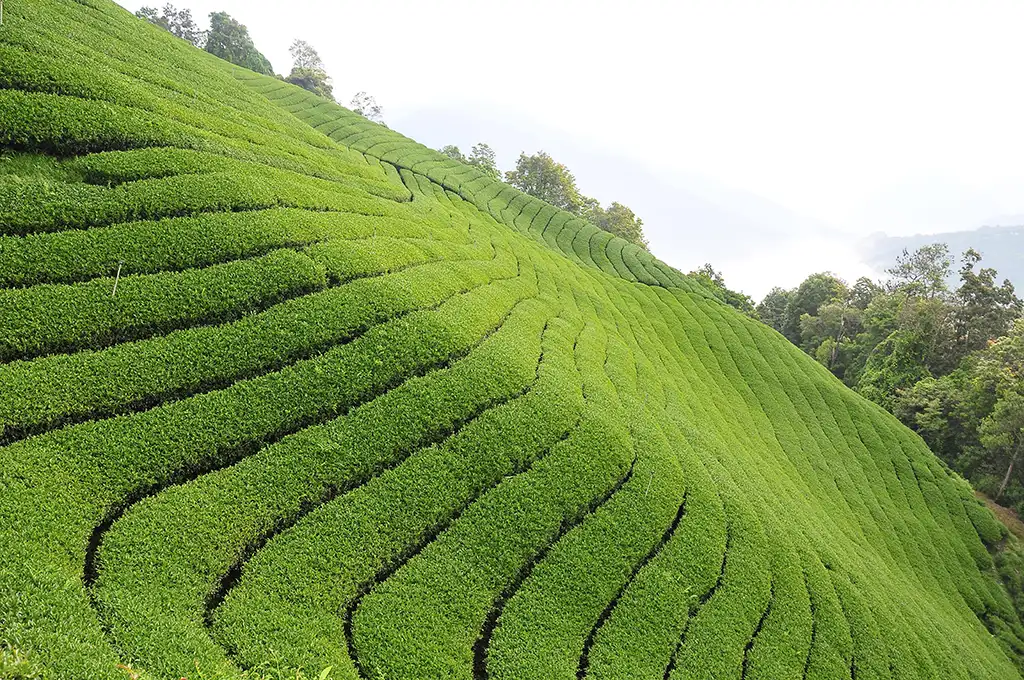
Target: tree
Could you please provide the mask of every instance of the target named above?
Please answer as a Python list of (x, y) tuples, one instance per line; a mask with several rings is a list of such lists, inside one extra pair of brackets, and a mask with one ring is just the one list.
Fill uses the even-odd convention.
[(383, 123), (383, 108), (378, 104), (373, 96), (369, 95), (364, 91), (359, 91), (352, 99), (349, 106), (352, 111), (365, 117), (374, 122)]
[(325, 71), (325, 67), (319, 54), (308, 42), (296, 39), (289, 48), (289, 53), (293, 60), (293, 68), (320, 71)]
[(731, 290), (726, 286), (723, 275), (714, 269), (710, 263), (706, 263), (701, 267), (688, 275), (694, 277), (719, 294), (723, 301), (745, 314), (757, 319), (757, 313), (754, 307), (752, 299), (747, 295)]
[(980, 441), (991, 457), (1006, 464), (1006, 470), (995, 496), (997, 500), (1002, 496), (1013, 474), (1015, 466), (1024, 448), (1024, 394), (1016, 391), (1011, 391), (1001, 396), (992, 413), (983, 420), (980, 429)]
[(521, 153), (514, 169), (505, 173), (505, 181), (523, 192), (547, 202), (555, 207), (578, 215), (582, 204), (582, 198), (577, 188), (574, 176), (564, 165), (555, 161), (543, 150), (531, 156)]
[(178, 10), (172, 4), (166, 3), (160, 15), (154, 7), (143, 7), (136, 12), (136, 16), (140, 17), (180, 38), (185, 40), (197, 47), (202, 47), (206, 42), (205, 32), (200, 29), (193, 19), (189, 9)]
[(582, 195), (577, 188), (575, 178), (565, 165), (555, 161), (543, 150), (531, 156), (521, 153), (515, 168), (505, 173), (505, 181), (523, 192), (547, 202), (555, 207), (581, 217), (602, 229), (627, 240), (644, 249), (649, 249), (642, 230), (643, 222), (626, 206), (615, 201), (604, 210), (596, 199)]
[(969, 248), (963, 255), (960, 273), (961, 284), (954, 294), (952, 320), (961, 356), (985, 347), (989, 341), (1006, 334), (1015, 318), (1022, 314), (1022, 302), (1015, 294), (1013, 283), (1005, 279), (1001, 285), (996, 285), (996, 271), (991, 268), (983, 268), (975, 274), (974, 268), (981, 260), (981, 253)]
[(893, 403), (893, 414), (921, 436), (936, 455), (950, 465), (954, 465), (971, 443), (971, 416), (964, 408), (970, 370), (961, 370), (940, 378), (926, 378), (917, 382), (913, 386), (900, 392)]
[(470, 165), (475, 167), (489, 177), (496, 180), (501, 180), (501, 173), (496, 164), (496, 155), (492, 148), (487, 144), (481, 142), (473, 146), (470, 154), (466, 162)]
[(295, 40), (289, 50), (293, 60), (293, 66), (291, 74), (284, 80), (328, 99), (333, 99), (333, 87), (319, 55), (313, 47), (303, 40)]
[(800, 345), (800, 319), (805, 314), (816, 316), (820, 306), (838, 299), (845, 299), (847, 292), (845, 284), (832, 274), (826, 272), (813, 274), (803, 281), (797, 289), (793, 292), (786, 309), (784, 326), (782, 332), (793, 344)]
[(246, 27), (235, 20), (225, 12), (215, 12), (210, 14), (210, 24), (205, 47), (206, 51), (225, 60), (256, 72), (268, 75), (274, 75), (273, 69), (268, 59), (256, 49)]
[(165, 30), (170, 31), (169, 22), (165, 15), (159, 14), (157, 9), (153, 7), (143, 6), (135, 13), (136, 16), (149, 22)]
[(1020, 469), (1024, 438), (1024, 319), (1017, 319), (1007, 335), (988, 343), (984, 349), (968, 355), (956, 370), (945, 376), (920, 380), (912, 388), (896, 391), (893, 413), (921, 435), (932, 450), (969, 479), (979, 488), (1022, 509), (1024, 490), (1016, 473)]
[(458, 146), (452, 145), (446, 145), (439, 150), (440, 153), (452, 159), (466, 164), (469, 161), (461, 151)]
[[(643, 221), (637, 217), (631, 209), (624, 205), (617, 202), (612, 202), (607, 210), (601, 208), (600, 204), (594, 199), (583, 197), (582, 216), (597, 227), (622, 238), (649, 251), (649, 245), (643, 233)], [(710, 268), (710, 264), (704, 266)]]
[(780, 333), (784, 333), (787, 316), (786, 312), (794, 293), (792, 290), (786, 290), (780, 287), (774, 287), (762, 300), (756, 307), (757, 316), (765, 323)]
[(800, 319), (801, 348), (813, 356), (840, 379), (844, 379), (851, 357), (854, 353), (854, 339), (860, 331), (863, 311), (850, 303), (849, 299), (837, 299), (819, 306), (816, 315), (803, 314)]
[(496, 164), (496, 154), (488, 144), (481, 142), (474, 145), (468, 158), (456, 145), (447, 145), (438, 151), (443, 154), (453, 159), (476, 168), (492, 179), (501, 181), (501, 173)]
[(972, 376), (973, 397), (971, 401), (978, 416), (982, 416), (978, 430), (978, 439), (990, 466), (1006, 469), (996, 494), (996, 499), (1003, 495), (1024, 450), (1024, 318), (1015, 321), (1008, 335), (990, 342), (982, 352), (978, 353)]
[[(889, 271), (890, 280), (883, 286), (862, 277), (851, 289), (830, 274), (813, 274), (795, 290), (773, 289), (756, 308), (762, 319), (783, 333), (857, 391), (890, 411), (923, 438), (932, 450), (979, 489), (1024, 512), (1024, 407), (1024, 306), (1008, 280), (999, 285), (994, 269), (978, 267), (982, 256), (971, 248), (963, 254), (959, 287), (951, 293), (946, 282), (952, 264), (946, 244), (935, 243), (911, 253), (904, 251)], [(792, 334), (794, 318), (798, 313), (798, 336)]]
[(939, 297), (949, 290), (945, 280), (951, 275), (952, 260), (949, 255), (949, 247), (944, 243), (927, 244), (910, 254), (905, 248), (897, 259), (896, 265), (885, 271), (891, 277), (889, 290), (904, 290), (913, 296), (928, 297)]
[(842, 280), (828, 273), (817, 273), (808, 277), (796, 289), (786, 290), (776, 287), (762, 300), (757, 309), (760, 318), (787, 337), (792, 342), (812, 356), (841, 379), (856, 372), (858, 352), (857, 336), (862, 332), (863, 318), (873, 296), (879, 289), (867, 279), (860, 279), (851, 290)]
[(882, 287), (866, 277), (860, 277), (855, 284), (850, 290), (849, 297), (850, 304), (858, 309), (865, 310), (875, 298), (883, 292)]
[(894, 410), (899, 391), (909, 389), (921, 380), (932, 377), (925, 365), (927, 339), (910, 331), (901, 329), (894, 332), (878, 345), (872, 349), (858, 380), (857, 390), (866, 397), (890, 411)]

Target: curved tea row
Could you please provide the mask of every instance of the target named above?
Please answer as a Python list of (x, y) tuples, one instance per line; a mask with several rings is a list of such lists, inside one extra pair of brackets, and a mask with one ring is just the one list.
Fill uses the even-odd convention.
[(994, 574), (989, 550), (1006, 532), (911, 432), (852, 392), (774, 332), (726, 307), (710, 291), (634, 246), (299, 88), (231, 66), (135, 19), (108, 0), (8, 0), (0, 36), (0, 466), (0, 652), (18, 654), (38, 675), (56, 678), (237, 678), (315, 676), (330, 665), (332, 678), (795, 678), (1015, 678), (1024, 629)]

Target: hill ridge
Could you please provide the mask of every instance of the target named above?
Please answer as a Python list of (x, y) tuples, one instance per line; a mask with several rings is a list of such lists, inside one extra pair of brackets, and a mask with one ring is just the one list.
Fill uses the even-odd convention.
[[(628, 251), (630, 260), (635, 258), (635, 270), (625, 263), (616, 268), (613, 274), (652, 285), (674, 286), (690, 290), (706, 290), (694, 281), (656, 259), (644, 250), (590, 224), (583, 219), (552, 207), (542, 201), (485, 174), (472, 166), (461, 163), (383, 126), (369, 120), (317, 95), (290, 84), (236, 67), (236, 77), (328, 137), (381, 161), (423, 176), (460, 196), (501, 223), (530, 234), (539, 241), (547, 243), (575, 261), (600, 268), (592, 254), (594, 237), (602, 237), (598, 252), (602, 252), (614, 241), (617, 249)], [(558, 243), (560, 230), (548, 235), (546, 230), (557, 216), (560, 228), (573, 236), (568, 248)], [(547, 216), (524, 223), (519, 219), (527, 209), (533, 209), (536, 217), (545, 207)], [(587, 240), (578, 250), (572, 246), (581, 237)]]

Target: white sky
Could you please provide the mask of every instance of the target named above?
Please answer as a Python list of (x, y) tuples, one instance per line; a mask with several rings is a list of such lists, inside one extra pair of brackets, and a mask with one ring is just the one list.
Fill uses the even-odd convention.
[[(975, 228), (996, 215), (1024, 213), (1024, 58), (1020, 50), (1024, 3), (1020, 0), (856, 0), (694, 0), (678, 1), (524, 0), (514, 3), (473, 0), (340, 2), (235, 0), (177, 0), (205, 24), (208, 12), (223, 9), (243, 23), (279, 73), (289, 71), (288, 45), (295, 38), (305, 39), (320, 51), (342, 103), (358, 90), (368, 90), (384, 106), (387, 120), (409, 119), (426, 108), (478, 109), (534, 121), (608, 154), (623, 156), (665, 176), (688, 173), (765, 197), (795, 212), (859, 235), (880, 231), (896, 234)], [(147, 3), (119, 0), (132, 11)]]

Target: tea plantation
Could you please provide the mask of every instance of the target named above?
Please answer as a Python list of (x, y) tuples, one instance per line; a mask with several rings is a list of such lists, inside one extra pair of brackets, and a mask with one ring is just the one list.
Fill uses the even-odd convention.
[[(137, 19), (108, 0), (7, 0), (0, 32), (0, 676), (79, 680), (294, 677), (492, 680), (1017, 678), (1024, 628), (994, 573), (990, 552), (1006, 531), (919, 439), (764, 325), (741, 316), (698, 283), (622, 240), (293, 85), (232, 66)], [(409, 77), (439, 77), (438, 64)]]

